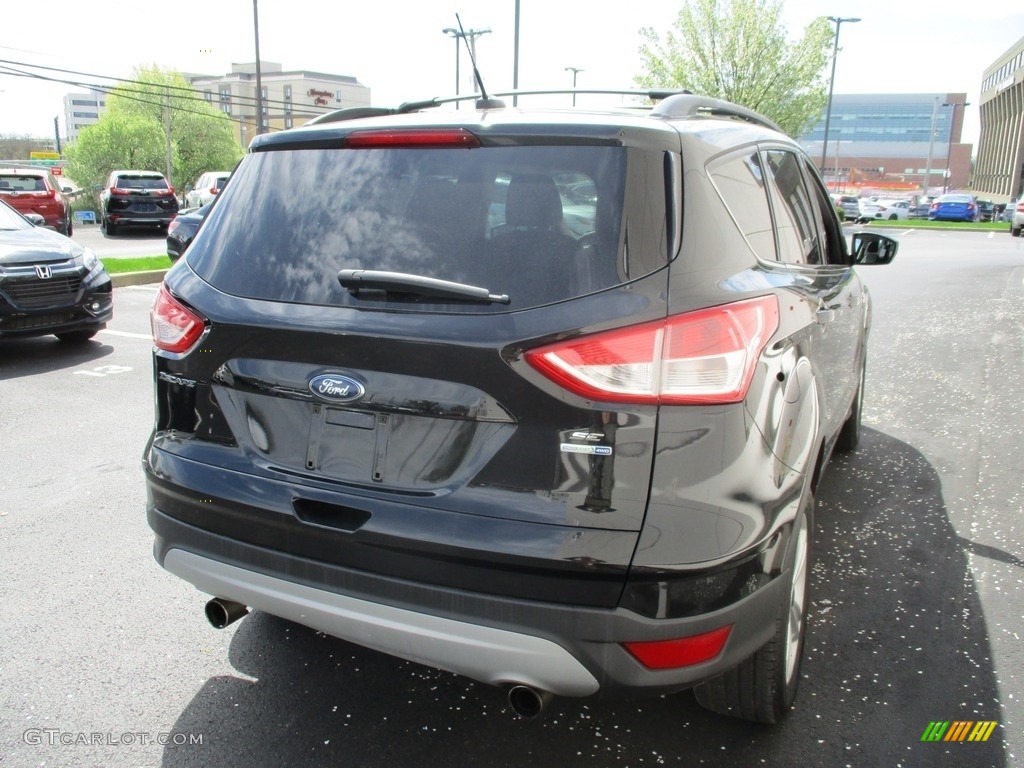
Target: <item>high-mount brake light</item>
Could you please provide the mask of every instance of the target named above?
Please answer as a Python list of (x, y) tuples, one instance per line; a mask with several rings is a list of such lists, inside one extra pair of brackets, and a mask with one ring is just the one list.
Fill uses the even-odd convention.
[(174, 298), (165, 286), (161, 285), (150, 313), (153, 339), (155, 346), (164, 351), (177, 354), (182, 354), (190, 350), (203, 335), (205, 328), (204, 320)]
[(560, 342), (525, 352), (525, 358), (531, 366), (566, 390), (592, 400), (641, 404), (723, 404), (739, 402), (745, 398), (761, 353), (778, 328), (779, 320), (778, 302), (774, 294), (673, 316), (663, 320), (608, 331)]
[(361, 130), (350, 133), (344, 140), (344, 147), (351, 148), (476, 148), (480, 146), (479, 139), (470, 131), (461, 128), (428, 129), (419, 128), (411, 129)]

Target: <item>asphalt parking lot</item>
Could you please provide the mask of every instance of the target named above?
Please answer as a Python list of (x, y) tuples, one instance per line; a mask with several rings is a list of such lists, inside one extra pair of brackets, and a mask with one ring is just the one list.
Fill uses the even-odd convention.
[[(219, 632), (204, 622), (204, 597), (153, 562), (139, 460), (153, 419), (148, 310), (156, 285), (117, 288), (114, 322), (92, 342), (76, 349), (47, 338), (0, 343), (0, 556), (5, 565), (0, 612), (0, 765), (325, 766), (512, 765), (603, 766), (685, 765), (748, 766), (960, 766), (1010, 768), (1024, 762), (1023, 666), (1024, 560), (1019, 452), (1024, 442), (1024, 405), (1013, 394), (1024, 386), (1024, 240), (996, 234), (903, 233), (900, 255), (890, 267), (861, 270), (875, 299), (862, 450), (836, 460), (819, 490), (808, 646), (796, 708), (774, 730), (716, 717), (699, 708), (688, 694), (643, 701), (557, 699), (542, 719), (514, 720), (499, 690), (375, 653), (257, 612)], [(932, 722), (996, 723), (984, 742), (921, 740)]]

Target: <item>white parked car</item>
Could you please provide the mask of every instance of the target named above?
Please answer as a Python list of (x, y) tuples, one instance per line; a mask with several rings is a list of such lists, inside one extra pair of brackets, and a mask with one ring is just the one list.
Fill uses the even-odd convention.
[(873, 218), (885, 220), (908, 220), (911, 209), (911, 205), (909, 201), (901, 200), (883, 200), (875, 204), (880, 208), (874, 212)]
[(1010, 231), (1013, 236), (1021, 236), (1024, 231), (1024, 199), (1014, 203), (1008, 204), (1007, 210), (1013, 209), (1012, 216), (1010, 219)]
[(184, 208), (197, 208), (212, 202), (224, 185), (231, 173), (226, 171), (222, 172), (216, 171), (202, 174), (196, 181), (185, 195)]

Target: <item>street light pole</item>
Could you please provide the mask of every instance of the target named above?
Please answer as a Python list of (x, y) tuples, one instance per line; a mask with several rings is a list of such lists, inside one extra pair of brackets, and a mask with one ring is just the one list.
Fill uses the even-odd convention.
[(968, 102), (961, 103), (957, 102), (944, 102), (941, 106), (953, 108), (950, 126), (949, 138), (947, 147), (946, 170), (946, 174), (943, 192), (946, 193), (951, 186), (952, 175), (950, 166), (952, 141), (956, 117), (956, 108), (961, 105), (965, 108), (971, 104)]
[(836, 31), (834, 41), (834, 47), (831, 73), (826, 111), (826, 117), (822, 149), (821, 168), (823, 173), (825, 168), (831, 115), (832, 102), (838, 49), (839, 35), (841, 24), (845, 22), (854, 23), (860, 22), (861, 18), (828, 17), (828, 20), (836, 24)]
[(573, 97), (572, 104), (575, 108), (576, 104), (576, 95), (575, 91), (577, 84), (577, 76), (579, 72), (585, 71), (584, 69), (569, 66), (571, 67), (565, 67), (565, 71), (571, 71), (573, 74)]
[(936, 129), (939, 99), (936, 95), (934, 102), (929, 135), (929, 143), (923, 187), (923, 197), (929, 197), (929, 187)]

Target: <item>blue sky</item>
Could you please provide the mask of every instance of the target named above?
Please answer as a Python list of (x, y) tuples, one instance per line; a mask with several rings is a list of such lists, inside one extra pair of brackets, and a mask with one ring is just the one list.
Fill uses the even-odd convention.
[[(491, 29), (477, 40), (477, 57), (489, 91), (512, 88), (515, 0), (392, 0), (388, 3), (326, 3), (321, 0), (258, 0), (261, 57), (285, 67), (353, 76), (370, 88), (374, 105), (454, 93), (455, 41), (441, 32), (460, 16), (465, 29)], [(966, 4), (957, 0), (906, 2), (887, 0), (785, 0), (788, 31), (795, 37), (815, 15), (861, 17), (861, 23), (842, 25), (835, 93), (966, 92), (973, 105), (966, 110), (965, 140), (977, 142), (977, 97), (983, 69), (1024, 36), (1024, 6), (1013, 2)], [(231, 63), (255, 60), (252, 0), (180, 0), (150, 12), (136, 0), (104, 0), (102, 13), (85, 12), (81, 0), (47, 0), (44, 13), (25, 2), (4, 3), (0, 33), (0, 59), (119, 77), (130, 77), (133, 67), (153, 63), (191, 73), (220, 74), (230, 71)], [(580, 87), (630, 87), (639, 67), (640, 27), (668, 30), (682, 4), (667, 0), (632, 0), (608, 13), (603, 5), (567, 0), (520, 0), (520, 88), (571, 87), (572, 75), (565, 67), (582, 68), (576, 79)], [(0, 134), (52, 135), (53, 117), (62, 115), (62, 96), (73, 87), (0, 73)], [(471, 88), (466, 54), (462, 53), (463, 93)]]

